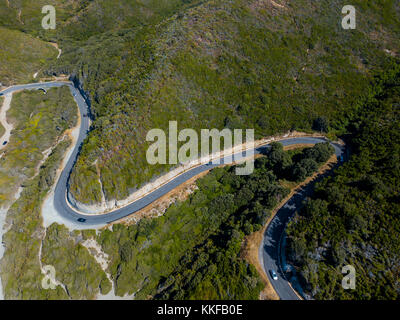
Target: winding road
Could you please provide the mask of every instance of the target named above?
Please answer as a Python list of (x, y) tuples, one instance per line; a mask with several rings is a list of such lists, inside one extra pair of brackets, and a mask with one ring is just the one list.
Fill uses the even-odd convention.
[[(152, 192), (126, 206), (104, 214), (92, 215), (82, 213), (74, 209), (69, 202), (67, 193), (70, 173), (74, 165), (81, 146), (88, 133), (90, 124), (88, 115), (89, 107), (78, 89), (70, 82), (46, 82), (12, 86), (0, 92), (1, 96), (21, 90), (68, 86), (79, 108), (81, 124), (76, 144), (57, 182), (54, 192), (54, 205), (59, 215), (70, 221), (81, 223), (88, 227), (93, 226), (105, 225), (135, 213), (198, 174), (228, 162), (230, 157), (222, 158), (220, 164), (207, 163), (193, 168), (179, 175)], [(284, 233), (284, 229), (289, 219), (294, 213), (310, 190), (310, 186), (292, 197), (277, 213), (267, 228), (264, 237), (259, 253), (261, 263), (273, 286), (281, 299), (300, 299), (283, 275), (281, 266), (280, 257), (281, 240)], [(313, 144), (327, 141), (326, 139), (317, 137), (295, 137), (278, 141), (285, 146), (297, 144)], [(254, 149), (254, 154), (264, 153), (270, 145), (266, 144)], [(338, 145), (332, 143), (337, 157), (343, 153), (342, 148)], [(273, 268), (279, 275), (278, 280), (272, 280), (269, 272)], [(246, 156), (242, 153), (233, 154), (236, 160)]]
[[(193, 168), (181, 174), (147, 195), (126, 206), (104, 214), (93, 215), (82, 213), (72, 207), (68, 198), (68, 186), (70, 173), (73, 167), (83, 141), (86, 137), (89, 129), (89, 117), (83, 116), (88, 114), (89, 108), (85, 100), (78, 89), (70, 82), (52, 82), (36, 83), (12, 86), (0, 92), (2, 94), (6, 94), (21, 90), (68, 86), (78, 105), (80, 111), (81, 123), (79, 134), (76, 145), (65, 166), (56, 185), (54, 195), (54, 204), (57, 211), (63, 218), (76, 222), (82, 223), (88, 226), (107, 224), (130, 215), (140, 210), (145, 207), (188, 180), (202, 172), (209, 170), (220, 165), (208, 163)], [(285, 139), (279, 141), (285, 146), (296, 144), (313, 144), (327, 141), (323, 138), (309, 137), (298, 137)], [(254, 149), (254, 153), (257, 154), (264, 152), (268, 145), (263, 145)], [(236, 160), (244, 156), (244, 154), (238, 153), (233, 155)], [(228, 157), (221, 159), (221, 164), (227, 163)]]
[[(312, 194), (316, 182), (323, 178), (322, 174), (320, 177), (301, 188), (301, 190), (292, 196), (278, 211), (267, 227), (261, 244), (259, 248), (259, 261), (263, 268), (276, 292), (282, 300), (299, 300), (300, 298), (288, 280), (288, 274), (284, 272), (284, 264), (282, 260), (283, 246), (285, 234), (285, 228), (290, 219), (301, 207), (304, 199)], [(335, 150), (336, 157), (339, 157), (343, 155), (344, 151), (343, 147), (333, 143), (331, 143)], [(270, 273), (273, 269), (278, 275), (278, 280), (273, 280)], [(301, 291), (301, 288), (297, 288), (297, 291)]]

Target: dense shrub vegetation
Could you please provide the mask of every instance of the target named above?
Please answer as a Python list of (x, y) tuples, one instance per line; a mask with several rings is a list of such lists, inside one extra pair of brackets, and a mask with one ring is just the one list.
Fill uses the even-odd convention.
[(236, 176), (234, 167), (217, 168), (196, 183), (199, 189), (187, 200), (171, 206), (162, 217), (150, 220), (146, 219), (133, 226), (114, 225), (113, 230), (105, 230), (97, 238), (112, 261), (110, 272), (115, 283), (116, 293), (120, 295), (136, 293), (136, 298), (145, 298), (149, 295), (159, 299), (257, 299), (262, 286), (255, 269), (239, 256), (244, 236), (260, 229), (270, 215), (271, 211), (289, 191), (280, 185), (279, 180), (284, 178), (284, 173), (279, 171), (285, 160), (295, 166), (310, 154), (317, 154), (321, 150), (328, 150), (330, 156), (333, 150), (326, 148), (325, 144), (318, 144), (293, 155), (283, 150), (282, 145), (275, 143), (266, 156), (256, 160), (254, 173), (249, 176)]
[[(168, 166), (149, 165), (144, 157), (148, 144), (144, 139), (149, 129), (158, 128), (167, 130), (168, 120), (177, 120), (180, 128), (255, 128), (257, 137), (266, 136), (293, 129), (314, 130), (336, 134), (343, 133), (346, 125), (357, 109), (357, 98), (367, 88), (371, 70), (384, 68), (388, 56), (399, 51), (399, 40), (396, 35), (400, 32), (398, 1), (354, 1), (358, 17), (356, 30), (343, 30), (340, 25), (342, 8), (345, 3), (341, 0), (317, 1), (301, 0), (297, 1), (241, 0), (228, 1), (216, 0), (201, 1), (197, 0), (148, 1), (124, 0), (117, 3), (104, 0), (85, 1), (41, 0), (13, 2), (0, 8), (2, 25), (58, 42), (63, 50), (61, 58), (41, 71), (48, 74), (67, 73), (83, 86), (91, 100), (94, 119), (91, 132), (83, 147), (71, 177), (71, 192), (76, 199), (87, 204), (98, 202), (102, 191), (107, 200), (124, 198), (151, 179), (168, 170)], [(50, 31), (43, 30), (40, 25), (42, 15), (40, 11), (43, 4), (53, 4), (57, 9), (57, 29)], [(304, 165), (312, 168), (314, 164), (307, 161)]]
[[(288, 229), (288, 257), (298, 270), (305, 290), (308, 294), (317, 299), (399, 299), (400, 295), (400, 242), (399, 237), (400, 225), (400, 66), (398, 63), (389, 71), (378, 77), (363, 104), (359, 115), (349, 126), (350, 135), (349, 140), (352, 150), (351, 159), (335, 172), (334, 176), (326, 179), (317, 185), (315, 194), (293, 220)], [(356, 272), (356, 290), (344, 290), (341, 285), (342, 277), (341, 270), (344, 265), (354, 265)]]
[[(117, 295), (135, 292), (138, 299), (159, 294), (155, 297), (185, 298), (185, 297), (229, 299), (236, 298), (257, 298), (261, 284), (255, 269), (239, 257), (240, 246), (246, 231), (250, 232), (255, 228), (259, 228), (268, 215), (268, 211), (284, 196), (285, 190), (277, 184), (276, 179), (272, 173), (265, 174), (261, 169), (248, 181), (235, 175), (232, 169), (216, 169), (198, 182), (199, 189), (187, 201), (171, 206), (161, 218), (141, 220), (140, 224), (127, 227), (115, 225), (112, 231), (105, 230), (97, 239), (113, 260), (110, 268)], [(166, 290), (175, 291), (182, 286), (187, 286), (187, 290), (177, 293), (163, 292)], [(263, 185), (264, 189), (256, 191), (258, 185)], [(192, 281), (192, 275), (197, 279)]]
[[(91, 98), (94, 120), (92, 130), (83, 148), (71, 178), (71, 190), (77, 201), (93, 203), (101, 199), (99, 177), (107, 200), (124, 198), (140, 186), (169, 168), (165, 166), (150, 166), (145, 159), (145, 136), (148, 130), (156, 127), (166, 129), (169, 120), (178, 120), (180, 128), (255, 128), (258, 137), (294, 129), (327, 131), (331, 134), (343, 133), (348, 120), (354, 115), (359, 95), (367, 88), (371, 69), (382, 69), (388, 56), (399, 51), (399, 38), (398, 1), (354, 1), (358, 17), (356, 30), (343, 30), (340, 25), (342, 8), (345, 3), (340, 0), (319, 1), (247, 0), (224, 1), (220, 0), (198, 1), (193, 0), (149, 1), (124, 0), (117, 3), (103, 0), (69, 2), (71, 1), (49, 1), (56, 5), (58, 17), (56, 31), (45, 31), (40, 28), (40, 8), (44, 1), (14, 3), (4, 11), (6, 17), (3, 22), (7, 27), (25, 31), (59, 43), (64, 52), (59, 60), (43, 71), (47, 73), (69, 73), (80, 83)], [(20, 9), (23, 25), (15, 19)], [(308, 161), (303, 165), (312, 168), (313, 164)]]
[[(123, 198), (152, 178), (168, 169), (164, 166), (149, 166), (144, 157), (148, 144), (144, 140), (148, 130), (156, 127), (167, 130), (168, 120), (178, 120), (180, 128), (254, 128), (258, 137), (294, 129), (310, 130), (318, 117), (325, 117), (327, 121), (317, 130), (326, 131), (327, 122), (332, 133), (343, 132), (346, 117), (351, 117), (359, 95), (367, 88), (369, 76), (368, 70), (381, 67), (388, 55), (380, 43), (370, 37), (379, 16), (367, 6), (359, 9), (364, 18), (359, 20), (358, 30), (346, 32), (339, 26), (342, 1), (299, 1), (285, 2), (286, 9), (275, 8), (269, 1), (235, 1), (209, 1), (173, 16), (154, 26), (124, 30), (91, 38), (81, 47), (78, 56), (73, 49), (70, 55), (66, 53), (61, 64), (77, 77), (91, 97), (95, 116), (93, 128), (71, 177), (72, 193), (78, 200), (87, 203), (96, 202), (91, 189), (96, 189), (97, 177), (84, 180), (85, 172), (97, 172), (93, 164), (96, 159), (106, 200)], [(393, 32), (398, 29), (398, 21), (381, 22), (388, 43), (395, 48), (399, 45)], [(106, 49), (99, 54), (99, 46)]]
[[(3, 238), (7, 250), (1, 262), (1, 272), (6, 298), (21, 299), (93, 299), (100, 293), (107, 293), (112, 287), (105, 274), (81, 242), (87, 239), (96, 239), (111, 259), (108, 270), (114, 283), (115, 293), (121, 296), (134, 293), (137, 300), (152, 297), (159, 299), (257, 299), (263, 285), (254, 267), (241, 258), (241, 246), (245, 236), (261, 228), (271, 211), (289, 191), (279, 184), (287, 173), (280, 171), (286, 161), (293, 167), (310, 154), (316, 154), (327, 147), (323, 144), (297, 151), (284, 152), (281, 144), (274, 144), (267, 156), (257, 159), (255, 172), (249, 176), (236, 176), (234, 167), (217, 168), (197, 182), (198, 188), (188, 200), (172, 205), (162, 217), (142, 220), (137, 224), (128, 227), (119, 224), (97, 233), (93, 230), (69, 232), (64, 226), (53, 224), (47, 228), (43, 228), (40, 212), (43, 200), (54, 181), (55, 173), (68, 141), (64, 141), (54, 150), (42, 167), (38, 176), (27, 182), (21, 196), (10, 209), (7, 218), (12, 227)], [(57, 290), (43, 290), (41, 283), (40, 263), (53, 265), (57, 271), (56, 278), (65, 287), (57, 286)]]
[[(340, 25), (343, 1), (223, 0), (120, 1), (12, 0), (0, 3), (0, 57), (4, 63), (0, 68), (0, 81), (4, 84), (30, 80), (33, 73), (39, 70), (46, 75), (68, 73), (90, 96), (93, 124), (71, 177), (71, 191), (77, 200), (86, 203), (98, 202), (103, 189), (106, 200), (123, 198), (140, 186), (170, 168), (166, 166), (149, 166), (145, 158), (147, 130), (154, 128), (167, 129), (168, 120), (177, 120), (180, 128), (255, 128), (257, 138), (293, 129), (314, 130), (334, 136), (350, 132), (352, 158), (330, 178), (318, 185), (315, 196), (295, 218), (288, 230), (288, 257), (298, 270), (306, 293), (318, 299), (399, 298), (399, 160), (399, 67), (382, 75), (370, 90), (373, 72), (389, 68), (391, 56), (399, 53), (400, 31), (399, 2), (390, 0), (352, 0), (357, 9), (357, 30), (343, 30)], [(172, 205), (162, 217), (142, 220), (133, 226), (116, 225), (100, 232), (70, 232), (60, 225), (42, 227), (40, 209), (69, 141), (61, 142), (36, 172), (42, 151), (75, 122), (75, 106), (62, 90), (56, 94), (50, 90), (48, 96), (57, 100), (56, 105), (41, 101), (36, 92), (15, 94), (15, 113), (9, 112), (17, 126), (0, 167), (0, 202), (8, 199), (7, 191), (21, 183), (14, 178), (21, 176), (25, 182), (23, 191), (6, 216), (10, 227), (3, 239), (7, 248), (0, 267), (6, 299), (93, 298), (112, 289), (105, 273), (81, 242), (94, 237), (112, 260), (108, 269), (117, 295), (136, 293), (136, 298), (257, 299), (262, 284), (254, 268), (239, 256), (243, 236), (261, 228), (272, 209), (289, 191), (280, 185), (281, 180), (302, 181), (331, 156), (332, 150), (326, 143), (298, 152), (284, 152), (279, 144), (274, 144), (267, 156), (257, 160), (254, 175), (237, 177), (231, 168), (217, 168), (196, 183), (199, 189), (186, 201)], [(59, 279), (68, 289), (42, 290), (40, 262), (56, 266)], [(57, 30), (47, 32), (41, 28), (41, 6), (52, 3), (57, 9)], [(344, 291), (341, 287), (341, 267), (346, 264), (355, 265), (357, 274), (356, 291)], [(60, 60), (55, 60), (56, 51), (41, 40), (58, 42), (63, 51)]]

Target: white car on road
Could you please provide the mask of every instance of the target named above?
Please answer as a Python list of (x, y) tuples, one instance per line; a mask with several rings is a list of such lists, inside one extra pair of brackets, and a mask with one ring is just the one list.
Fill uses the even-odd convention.
[(278, 281), (278, 277), (275, 271), (274, 270), (270, 270), (270, 274), (272, 279), (276, 281), (277, 279)]

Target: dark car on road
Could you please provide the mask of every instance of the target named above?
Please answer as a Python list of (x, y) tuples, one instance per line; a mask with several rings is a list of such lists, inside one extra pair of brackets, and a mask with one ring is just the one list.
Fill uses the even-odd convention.
[(4, 145), (8, 144), (7, 143), (7, 141), (5, 141), (1, 144)]
[(86, 219), (82, 218), (78, 218), (77, 221), (82, 223), (86, 222)]

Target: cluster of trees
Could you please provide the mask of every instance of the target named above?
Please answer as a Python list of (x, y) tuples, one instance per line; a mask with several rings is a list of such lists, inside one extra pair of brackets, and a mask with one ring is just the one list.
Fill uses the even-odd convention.
[(304, 180), (315, 172), (321, 164), (325, 163), (334, 154), (334, 149), (329, 142), (315, 144), (312, 148), (305, 148), (301, 153), (297, 153), (292, 156), (288, 153), (284, 152), (282, 144), (278, 143), (272, 143), (267, 158), (263, 158), (261, 161), (266, 164), (269, 169), (274, 170), (279, 177), (299, 182)]
[(298, 161), (291, 167), (290, 173), (292, 178), (297, 181), (302, 181), (309, 176), (310, 176), (317, 170), (318, 166), (325, 162), (332, 156), (334, 152), (334, 148), (328, 142), (324, 143), (317, 144), (312, 148), (305, 150)]
[[(278, 183), (279, 179), (286, 178), (289, 173), (303, 163), (304, 159), (315, 161), (314, 173), (318, 168), (318, 164), (327, 161), (333, 152), (333, 148), (327, 143), (320, 143), (311, 148), (306, 148), (299, 152), (286, 152), (281, 143), (273, 143), (266, 156), (258, 159), (255, 164), (255, 172), (249, 176), (236, 176), (233, 168), (222, 171), (219, 180), (229, 192), (214, 199), (208, 207), (208, 214), (226, 215), (225, 219), (205, 241), (186, 253), (181, 260), (179, 266), (168, 278), (160, 280), (157, 290), (156, 298), (167, 299), (257, 299), (261, 288), (253, 267), (244, 262), (239, 255), (242, 242), (244, 236), (260, 229), (265, 223), (272, 209), (287, 195), (289, 189), (285, 189)], [(296, 181), (300, 180), (300, 177), (296, 176)]]
[[(287, 231), (288, 236), (287, 255), (290, 261), (296, 268), (305, 291), (312, 297), (318, 299), (400, 299), (400, 238), (400, 106), (400, 64), (397, 60), (387, 72), (378, 75), (364, 98), (364, 102), (357, 117), (349, 125), (349, 144), (352, 150), (351, 159), (340, 168), (336, 170), (333, 176), (325, 179), (317, 185), (315, 194), (289, 224)], [(343, 276), (341, 268), (346, 265), (352, 265), (356, 272), (356, 290), (344, 290), (341, 284)]]
[(261, 228), (273, 207), (287, 194), (287, 190), (280, 186), (275, 175), (262, 165), (250, 177), (236, 176), (234, 168), (218, 168), (197, 182), (199, 188), (188, 200), (170, 207), (162, 217), (155, 219), (143, 219), (136, 225), (127, 227), (120, 225), (114, 227), (113, 231), (104, 230), (98, 238), (105, 252), (110, 255), (112, 262), (110, 269), (118, 295), (136, 292), (136, 298), (143, 298), (149, 295), (159, 298), (170, 298), (179, 299), (192, 297), (199, 299), (256, 299), (262, 287), (262, 283), (255, 269), (240, 257), (240, 248), (245, 235)]

